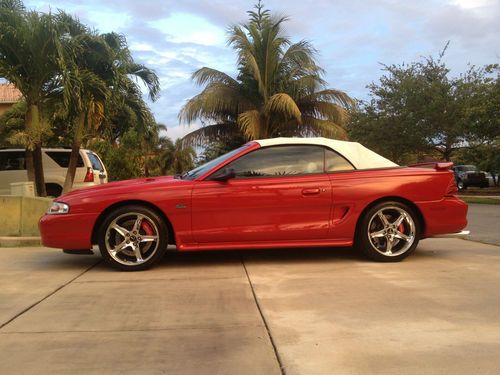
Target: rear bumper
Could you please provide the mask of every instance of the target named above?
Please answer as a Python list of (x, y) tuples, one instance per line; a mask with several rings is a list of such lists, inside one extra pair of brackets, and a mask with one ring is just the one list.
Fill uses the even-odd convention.
[(39, 226), (42, 244), (47, 247), (66, 249), (90, 249), (92, 246), (91, 239), (94, 224), (97, 218), (97, 214), (89, 214), (45, 215), (39, 221)]
[(446, 197), (439, 201), (425, 202), (421, 202), (415, 203), (422, 213), (425, 224), (425, 227), (423, 237), (434, 237), (440, 235), (444, 235), (451, 234), (456, 236), (456, 234), (461, 232), (467, 225), (467, 217), (468, 205), (463, 201), (456, 197), (452, 196), (453, 197)]

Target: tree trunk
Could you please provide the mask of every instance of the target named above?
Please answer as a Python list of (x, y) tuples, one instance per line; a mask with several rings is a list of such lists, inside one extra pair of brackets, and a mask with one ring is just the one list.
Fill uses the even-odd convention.
[(85, 120), (85, 116), (81, 115), (76, 125), (72, 146), (69, 163), (66, 175), (63, 189), (63, 193), (69, 192), (72, 188), (74, 181), (79, 154), (80, 149), (83, 130)]
[(42, 151), (41, 142), (36, 142), (33, 153), (33, 163), (35, 179), (35, 183), (38, 196), (43, 197), (47, 197), (44, 175), (42, 159)]
[(25, 119), (25, 127), (29, 137), (31, 140), (26, 149), (26, 166), (29, 180), (35, 182), (35, 188), (38, 196), (44, 197), (46, 196), (46, 192), (43, 168), (41, 144), (39, 131), (40, 127), (39, 109), (37, 104), (29, 104)]
[(66, 175), (63, 189), (63, 193), (69, 192), (72, 188), (74, 181), (79, 154), (81, 143), (79, 140), (74, 140), (72, 146), (69, 162), (68, 169)]
[(27, 147), (25, 151), (25, 167), (27, 171), (28, 178), (28, 182), (29, 181), (34, 183), (35, 179), (34, 169), (33, 158), (33, 151), (31, 150)]

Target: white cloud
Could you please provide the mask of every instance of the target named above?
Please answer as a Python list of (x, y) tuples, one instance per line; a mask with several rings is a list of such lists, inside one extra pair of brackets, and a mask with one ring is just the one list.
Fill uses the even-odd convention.
[[(452, 42), (444, 59), (455, 75), (465, 70), (469, 62), (478, 65), (499, 62), (500, 0), (432, 0), (410, 1), (384, 0), (316, 0), (312, 6), (301, 0), (264, 0), (265, 5), (273, 11), (291, 16), (284, 26), (292, 40), (309, 39), (318, 50), (319, 63), (327, 72), (326, 76), (329, 86), (344, 90), (357, 98), (366, 98), (367, 92), (365, 86), (381, 75), (380, 62), (390, 64), (413, 61), (423, 56), (436, 55), (448, 41)], [(158, 121), (168, 125), (170, 137), (175, 138), (194, 129), (178, 125), (177, 114), (186, 100), (199, 92), (190, 79), (192, 72), (203, 66), (210, 66), (235, 76), (235, 53), (226, 45), (226, 33), (228, 25), (247, 20), (247, 12), (255, 2), (246, 0), (182, 0), (25, 0), (26, 6), (45, 11), (60, 8), (78, 16), (84, 22), (103, 31), (115, 30), (126, 35), (135, 58), (153, 68), (160, 77), (162, 88), (160, 101), (151, 105)]]

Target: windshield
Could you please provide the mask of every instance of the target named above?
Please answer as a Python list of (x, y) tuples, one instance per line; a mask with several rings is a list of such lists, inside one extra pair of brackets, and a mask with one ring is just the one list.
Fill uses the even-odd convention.
[(238, 148), (216, 158), (190, 171), (183, 174), (180, 178), (188, 180), (193, 180), (201, 176), (219, 164), (237, 154), (249, 146), (249, 144), (246, 144)]

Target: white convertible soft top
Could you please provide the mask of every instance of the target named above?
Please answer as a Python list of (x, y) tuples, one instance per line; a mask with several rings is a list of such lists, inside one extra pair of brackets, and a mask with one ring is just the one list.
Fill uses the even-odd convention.
[(278, 138), (264, 139), (255, 141), (263, 147), (278, 145), (297, 144), (308, 144), (325, 146), (337, 152), (351, 162), (356, 169), (365, 169), (378, 168), (395, 167), (399, 165), (370, 150), (359, 143), (353, 142), (335, 140), (321, 137), (311, 138), (296, 138), (280, 137)]

